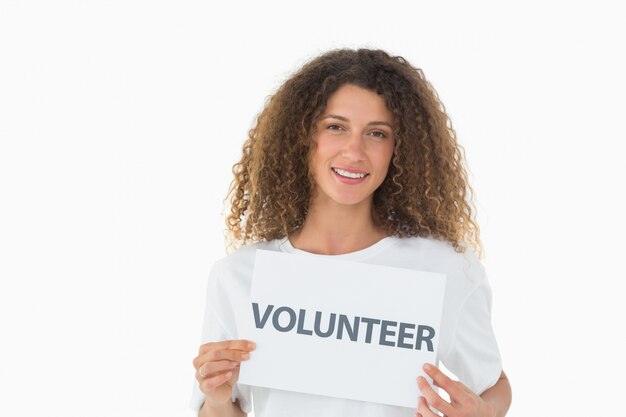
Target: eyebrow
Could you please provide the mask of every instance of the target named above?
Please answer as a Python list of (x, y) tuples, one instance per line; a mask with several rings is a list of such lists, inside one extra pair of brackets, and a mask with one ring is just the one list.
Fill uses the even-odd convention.
[[(333, 118), (347, 122), (351, 121), (350, 120), (343, 116), (330, 114), (325, 116), (320, 120), (323, 120), (329, 118)], [(393, 126), (388, 122), (384, 121), (372, 121), (367, 124), (368, 126), (373, 125), (382, 125), (387, 126), (393, 130)]]

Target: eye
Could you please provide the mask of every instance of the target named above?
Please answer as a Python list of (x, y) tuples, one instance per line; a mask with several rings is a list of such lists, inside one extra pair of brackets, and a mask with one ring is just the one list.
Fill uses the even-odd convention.
[(374, 131), (370, 133), (372, 135), (379, 138), (386, 138), (387, 136), (384, 132), (380, 131)]
[(329, 124), (327, 127), (327, 129), (332, 130), (339, 130), (343, 128), (339, 125), (335, 124)]

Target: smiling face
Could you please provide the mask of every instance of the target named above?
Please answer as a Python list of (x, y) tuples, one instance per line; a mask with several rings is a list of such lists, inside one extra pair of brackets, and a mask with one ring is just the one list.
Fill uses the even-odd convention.
[(323, 204), (334, 203), (344, 205), (366, 204), (371, 205), (374, 191), (381, 185), (386, 176), (394, 148), (393, 125), (393, 117), (387, 108), (383, 98), (371, 91), (347, 83), (339, 88), (328, 100), (326, 109), (317, 122), (313, 140), (315, 144), (310, 161), (310, 169), (315, 180), (317, 192), (314, 204)]

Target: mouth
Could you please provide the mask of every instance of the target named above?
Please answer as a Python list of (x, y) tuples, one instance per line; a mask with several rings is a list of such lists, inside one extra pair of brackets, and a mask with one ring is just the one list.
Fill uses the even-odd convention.
[(370, 174), (366, 172), (353, 171), (349, 171), (344, 169), (333, 167), (331, 167), (332, 171), (336, 174), (342, 177), (352, 179), (360, 179), (364, 178)]

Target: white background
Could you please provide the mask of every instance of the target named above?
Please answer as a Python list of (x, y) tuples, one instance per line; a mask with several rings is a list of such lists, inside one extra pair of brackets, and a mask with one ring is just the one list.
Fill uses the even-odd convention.
[(548, 415), (586, 416), (619, 414), (624, 378), (623, 292), (624, 224), (624, 99), (626, 95), (623, 15), (610, 2), (422, 2), (376, 1), (256, 2), (160, 1), (0, 1), (0, 415), (129, 416), (191, 416), (187, 408), (194, 374), (191, 363), (199, 343), (207, 272), (214, 261), (224, 255), (222, 203), (246, 133), (265, 100), (286, 77), (308, 59), (332, 47), (381, 47), (422, 68), (445, 104), (467, 156), (486, 253), (485, 264), (494, 292), (493, 321), (515, 397), (509, 416)]

